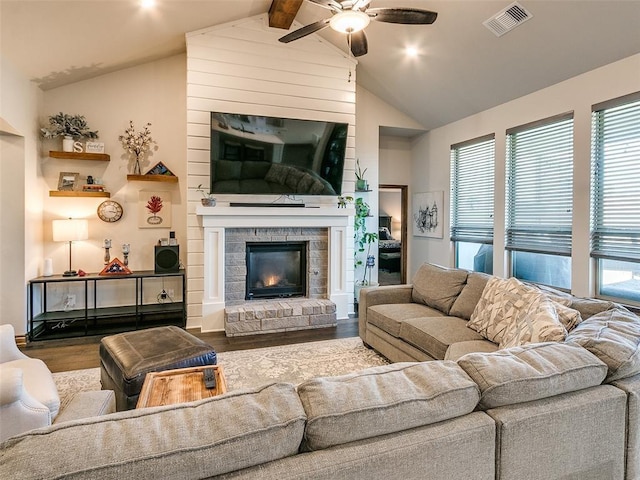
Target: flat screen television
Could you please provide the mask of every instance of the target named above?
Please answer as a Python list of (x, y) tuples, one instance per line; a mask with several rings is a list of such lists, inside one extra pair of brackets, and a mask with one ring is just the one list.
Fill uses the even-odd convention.
[(248, 115), (233, 113), (211, 112), (211, 192), (219, 194), (336, 195), (341, 195), (346, 147), (348, 124), (343, 123)]

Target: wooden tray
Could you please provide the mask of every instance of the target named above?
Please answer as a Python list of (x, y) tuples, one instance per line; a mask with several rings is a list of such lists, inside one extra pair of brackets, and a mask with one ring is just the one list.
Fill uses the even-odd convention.
[[(226, 382), (222, 366), (212, 365), (169, 370), (158, 372), (151, 372), (146, 375), (136, 408), (160, 406), (182, 403), (203, 399), (226, 393), (227, 389)], [(216, 380), (216, 388), (207, 389), (204, 384), (203, 373), (204, 368), (214, 368)]]

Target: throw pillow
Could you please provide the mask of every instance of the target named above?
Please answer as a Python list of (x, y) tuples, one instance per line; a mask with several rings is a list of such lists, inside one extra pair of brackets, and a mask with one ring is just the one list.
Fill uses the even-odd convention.
[(528, 287), (515, 278), (505, 279), (492, 277), (488, 282), (468, 323), (468, 327), (473, 329), (492, 342), (499, 344), (501, 348), (532, 342), (549, 341), (562, 341), (566, 335), (566, 330), (558, 320), (555, 308), (549, 299), (534, 288)]
[(553, 302), (542, 294), (530, 291), (525, 295), (526, 303), (520, 312), (514, 315), (504, 331), (504, 335), (499, 345), (501, 349), (532, 343), (551, 342), (562, 342), (568, 333), (558, 319)]

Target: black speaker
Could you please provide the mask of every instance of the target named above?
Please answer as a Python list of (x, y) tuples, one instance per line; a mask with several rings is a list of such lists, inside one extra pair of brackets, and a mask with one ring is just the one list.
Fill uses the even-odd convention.
[(169, 273), (178, 272), (180, 263), (179, 258), (179, 246), (155, 246), (155, 273)]

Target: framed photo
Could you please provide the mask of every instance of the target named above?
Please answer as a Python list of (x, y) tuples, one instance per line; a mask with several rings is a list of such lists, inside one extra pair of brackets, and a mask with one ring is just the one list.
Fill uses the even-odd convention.
[(413, 195), (413, 214), (412, 218), (413, 222), (413, 236), (420, 236), (438, 238), (443, 238), (443, 217), (444, 219), (443, 191), (434, 192), (418, 193)]
[(60, 172), (59, 176), (58, 189), (60, 191), (73, 191), (78, 184), (79, 173), (73, 172)]
[(171, 228), (171, 193), (167, 191), (139, 191), (139, 228)]

